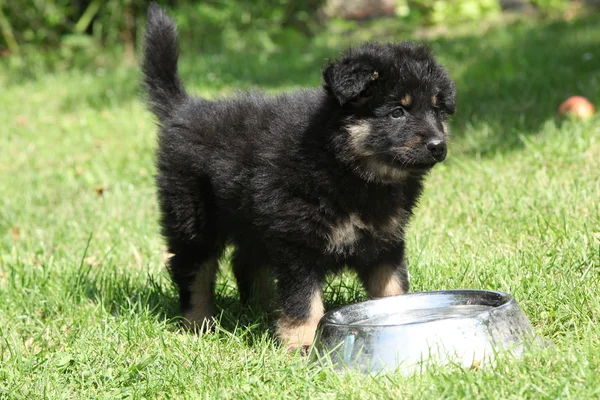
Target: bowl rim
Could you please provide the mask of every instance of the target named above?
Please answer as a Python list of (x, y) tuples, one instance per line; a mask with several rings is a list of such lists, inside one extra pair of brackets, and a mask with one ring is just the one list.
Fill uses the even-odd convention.
[(494, 294), (505, 300), (499, 306), (493, 306), (486, 310), (484, 310), (467, 315), (448, 318), (449, 319), (471, 319), (475, 316), (501, 310), (515, 303), (514, 297), (507, 293), (501, 291), (474, 289), (452, 289), (450, 290), (439, 290), (415, 292), (373, 299), (341, 306), (331, 310), (325, 313), (319, 322), (319, 328), (325, 325), (335, 327), (347, 327), (359, 330), (365, 328), (380, 328), (406, 326), (418, 324), (434, 323), (440, 320), (422, 322), (416, 321), (403, 324), (365, 324), (355, 325), (347, 323), (340, 323), (334, 320), (334, 315), (342, 311), (354, 308), (376, 303), (390, 299), (390, 298), (421, 297), (432, 295), (451, 295), (472, 293), (473, 294)]

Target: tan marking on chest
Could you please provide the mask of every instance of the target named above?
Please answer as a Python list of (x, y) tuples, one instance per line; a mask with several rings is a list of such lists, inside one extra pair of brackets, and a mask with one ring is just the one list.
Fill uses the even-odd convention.
[(331, 226), (329, 234), (327, 236), (327, 244), (326, 251), (335, 254), (342, 254), (352, 252), (354, 247), (364, 234), (368, 234), (379, 239), (393, 241), (401, 239), (402, 235), (402, 227), (406, 220), (406, 215), (405, 211), (399, 208), (394, 214), (390, 215), (388, 219), (383, 223), (375, 225), (367, 223), (361, 219), (358, 214), (352, 213), (346, 218)]
[(343, 253), (354, 246), (354, 244), (361, 238), (361, 230), (366, 230), (367, 226), (363, 223), (357, 214), (350, 214), (348, 218), (341, 221), (336, 224), (332, 225), (328, 237), (327, 251), (331, 253)]
[(394, 214), (390, 215), (386, 222), (380, 225), (379, 229), (383, 234), (392, 236), (391, 238), (395, 240), (401, 238), (403, 233), (402, 228), (406, 223), (408, 219), (408, 214), (403, 208), (398, 208)]

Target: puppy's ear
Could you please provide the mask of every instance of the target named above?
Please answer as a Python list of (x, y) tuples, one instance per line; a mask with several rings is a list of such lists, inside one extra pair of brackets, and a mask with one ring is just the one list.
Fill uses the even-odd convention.
[(353, 57), (348, 57), (336, 62), (330, 63), (325, 69), (323, 73), (325, 89), (335, 97), (342, 106), (348, 103), (363, 103), (371, 94), (371, 89), (379, 78), (379, 74), (375, 67), (365, 58), (358, 59)]
[(442, 103), (445, 109), (448, 114), (454, 114), (456, 111), (456, 88), (454, 82), (451, 81), (449, 86), (446, 90), (442, 100)]
[(447, 114), (454, 114), (456, 111), (456, 100), (457, 92), (455, 82), (449, 77), (448, 73), (444, 67), (438, 66), (438, 70), (439, 70), (442, 78), (438, 87), (439, 88), (438, 99), (440, 103), (440, 107), (444, 109)]

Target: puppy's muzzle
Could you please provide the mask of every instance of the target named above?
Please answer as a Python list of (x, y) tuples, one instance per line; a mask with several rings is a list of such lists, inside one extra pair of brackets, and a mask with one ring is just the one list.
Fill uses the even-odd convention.
[(446, 158), (447, 152), (447, 146), (444, 140), (437, 139), (433, 139), (427, 142), (426, 147), (429, 152), (434, 159), (438, 162), (442, 161)]

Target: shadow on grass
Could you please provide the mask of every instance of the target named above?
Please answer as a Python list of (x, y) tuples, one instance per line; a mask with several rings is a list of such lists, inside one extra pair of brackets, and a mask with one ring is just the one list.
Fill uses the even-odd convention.
[[(173, 331), (178, 331), (184, 334), (191, 334), (181, 328), (181, 316), (176, 292), (170, 281), (162, 282), (149, 274), (144, 279), (134, 274), (123, 275), (114, 271), (108, 272), (98, 269), (94, 274), (89, 270), (82, 270), (73, 276), (72, 289), (79, 294), (80, 298), (100, 304), (105, 311), (113, 315), (125, 316), (136, 315), (147, 315), (152, 320), (164, 323)], [(244, 330), (247, 334), (243, 335), (248, 345), (252, 346), (255, 340), (260, 340), (263, 333), (267, 331), (273, 334), (271, 329), (274, 321), (273, 313), (264, 313), (258, 308), (242, 305), (237, 294), (237, 290), (231, 287), (226, 281), (217, 285), (215, 294), (216, 316), (221, 328), (229, 332)]]
[[(219, 322), (221, 327), (230, 332), (241, 329), (250, 334), (244, 335), (248, 345), (253, 346), (255, 340), (259, 340), (265, 332), (269, 332), (270, 338), (275, 339), (274, 327), (278, 313), (274, 304), (266, 311), (255, 305), (245, 305), (240, 303), (237, 291), (227, 281), (217, 286), (215, 301), (219, 314)], [(344, 273), (327, 279), (324, 288), (324, 294), (325, 310), (328, 311), (346, 305), (366, 300), (366, 295), (355, 274)]]
[[(100, 304), (107, 313), (120, 316), (147, 315), (153, 320), (167, 324), (170, 330), (178, 331), (182, 334), (190, 334), (182, 329), (177, 295), (174, 288), (169, 281), (162, 282), (149, 274), (144, 278), (136, 274), (124, 275), (115, 271), (106, 272), (98, 268), (95, 273), (90, 273), (91, 269), (83, 269), (73, 276), (72, 288), (84, 299)], [(240, 336), (250, 348), (258, 341), (262, 340), (265, 332), (275, 341), (274, 329), (277, 313), (274, 307), (266, 311), (255, 305), (245, 305), (240, 302), (237, 289), (225, 278), (219, 279), (215, 292), (216, 317), (221, 329), (230, 332), (244, 332)], [(328, 279), (324, 287), (325, 309), (329, 311), (344, 305), (366, 300), (366, 296), (355, 275), (346, 273)]]
[(154, 317), (158, 321), (167, 322), (176, 318), (178, 314), (178, 304), (174, 291), (171, 287), (160, 282), (149, 274), (143, 279), (138, 275), (130, 274), (124, 275), (114, 270), (107, 272), (96, 267), (95, 273), (90, 273), (91, 269), (87, 271), (81, 270), (73, 276), (72, 287), (81, 297), (100, 304), (106, 312), (115, 315), (147, 314)]

